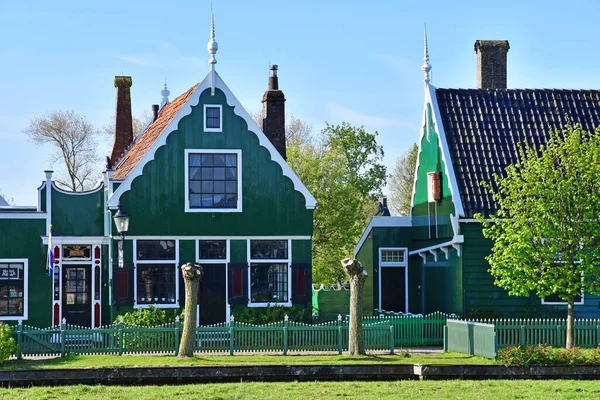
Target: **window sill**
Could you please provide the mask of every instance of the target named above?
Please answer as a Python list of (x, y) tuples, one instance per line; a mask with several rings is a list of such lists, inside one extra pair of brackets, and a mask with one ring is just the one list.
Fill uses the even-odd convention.
[(173, 304), (157, 303), (148, 303), (140, 304), (136, 302), (135, 302), (133, 306), (133, 308), (148, 308), (152, 306), (152, 307), (157, 308), (178, 308), (180, 307), (177, 302)]
[(285, 307), (291, 307), (292, 305), (291, 301), (287, 301), (289, 302), (262, 302), (261, 303), (257, 302), (249, 302), (247, 306), (250, 307), (280, 307), (278, 306)]
[(242, 212), (242, 208), (241, 207), (235, 208), (191, 208), (187, 205), (186, 204), (185, 212), (189, 212), (194, 213), (194, 212), (203, 213), (237, 213)]
[(27, 316), (25, 315), (21, 315), (23, 316), (0, 316), (0, 321), (14, 321), (23, 320), (27, 320)]

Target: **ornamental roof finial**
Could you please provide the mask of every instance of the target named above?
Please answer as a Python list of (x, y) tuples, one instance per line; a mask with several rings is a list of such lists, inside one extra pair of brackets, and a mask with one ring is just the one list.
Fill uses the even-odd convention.
[(428, 48), (426, 27), (425, 26), (424, 35), (424, 57), (423, 64), (420, 69), (424, 72), (424, 79), (425, 83), (429, 83), (430, 81), (429, 73), (432, 67), (431, 66), (429, 62)]
[(207, 45), (207, 48), (210, 55), (209, 64), (211, 64), (211, 70), (214, 70), (214, 67), (217, 62), (215, 56), (218, 50), (218, 43), (214, 40), (215, 38), (214, 19), (214, 15), (211, 8), (211, 21), (210, 36), (210, 40)]
[(162, 98), (163, 96), (162, 101), (160, 105), (161, 110), (165, 105), (170, 103), (168, 96), (170, 95), (170, 91), (168, 90), (167, 85), (166, 78), (165, 80), (164, 88), (161, 92)]

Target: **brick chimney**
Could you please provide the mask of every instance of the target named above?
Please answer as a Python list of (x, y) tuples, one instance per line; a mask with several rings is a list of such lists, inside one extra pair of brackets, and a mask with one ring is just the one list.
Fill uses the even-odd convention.
[(270, 73), (268, 89), (263, 96), (263, 114), (263, 130), (267, 137), (285, 160), (286, 156), (285, 127), (285, 97), (283, 92), (279, 90), (277, 73), (278, 69), (277, 65), (270, 66)]
[(477, 57), (477, 89), (507, 89), (507, 52), (511, 49), (507, 40), (476, 40), (474, 47)]
[(128, 76), (115, 76), (114, 85), (117, 90), (115, 121), (115, 137), (110, 159), (111, 164), (115, 166), (133, 140), (131, 100), (130, 89), (132, 85), (132, 78)]

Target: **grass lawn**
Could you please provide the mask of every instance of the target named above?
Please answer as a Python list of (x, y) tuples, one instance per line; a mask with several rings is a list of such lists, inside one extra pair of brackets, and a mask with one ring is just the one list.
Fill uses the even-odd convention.
[(0, 389), (0, 399), (98, 399), (162, 399), (167, 398), (190, 399), (281, 399), (311, 399), (342, 397), (352, 399), (388, 398), (399, 399), (500, 399), (526, 399), (530, 400), (555, 398), (568, 399), (581, 399), (600, 398), (600, 382), (559, 380), (543, 381), (519, 380), (505, 381), (405, 381), (383, 382), (304, 382), (274, 383), (242, 382), (238, 383), (168, 386), (147, 387), (97, 386), (45, 387)]
[(135, 356), (77, 355), (79, 356), (36, 360), (9, 360), (0, 365), (0, 369), (6, 370), (23, 369), (74, 368), (108, 367), (127, 366), (165, 366), (236, 365), (280, 364), (284, 365), (299, 364), (367, 364), (371, 363), (380, 364), (398, 363), (407, 364), (494, 364), (493, 360), (458, 353), (446, 352), (448, 353), (418, 354), (405, 357), (401, 354), (395, 355), (373, 355), (361, 357), (352, 357), (344, 355), (238, 355), (232, 356), (214, 355), (198, 356), (187, 359), (180, 359), (174, 356), (153, 356), (149, 355)]

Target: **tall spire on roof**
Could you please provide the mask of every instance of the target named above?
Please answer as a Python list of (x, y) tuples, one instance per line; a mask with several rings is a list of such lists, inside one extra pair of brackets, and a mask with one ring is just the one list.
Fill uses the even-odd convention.
[(214, 95), (214, 77), (215, 65), (217, 62), (215, 56), (218, 50), (218, 44), (215, 40), (214, 17), (212, 10), (212, 4), (211, 7), (211, 22), (210, 35), (210, 39), (207, 45), (207, 48), (210, 55), (209, 62), (211, 65), (211, 95)]
[(168, 90), (167, 85), (166, 78), (165, 81), (164, 88), (161, 92), (162, 98), (163, 96), (160, 106), (161, 110), (165, 105), (170, 103), (168, 96), (170, 95), (170, 91)]
[(427, 40), (427, 34), (426, 29), (425, 27), (424, 34), (424, 57), (423, 64), (420, 69), (424, 72), (424, 82), (428, 84), (430, 81), (429, 73), (432, 67), (429, 63), (428, 47)]
[(210, 36), (210, 40), (207, 45), (207, 48), (210, 55), (209, 64), (211, 64), (211, 70), (214, 70), (214, 67), (217, 62), (215, 56), (218, 50), (218, 44), (215, 40), (214, 18), (215, 17), (211, 9), (211, 21)]

